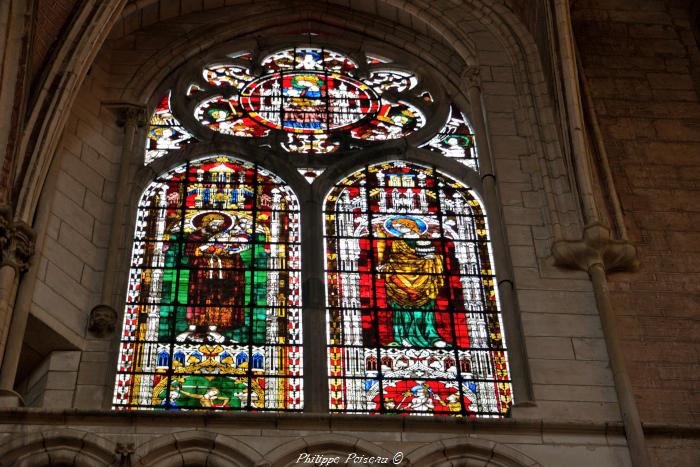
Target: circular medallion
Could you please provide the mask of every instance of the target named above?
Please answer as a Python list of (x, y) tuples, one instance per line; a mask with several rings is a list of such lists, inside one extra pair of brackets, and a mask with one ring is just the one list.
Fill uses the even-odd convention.
[(241, 93), (240, 104), (248, 113), (251, 118), (266, 126), (292, 133), (317, 134), (348, 128), (368, 116), (375, 114), (379, 108), (379, 98), (368, 86), (352, 78), (341, 74), (309, 71), (283, 71), (264, 76), (247, 84)]

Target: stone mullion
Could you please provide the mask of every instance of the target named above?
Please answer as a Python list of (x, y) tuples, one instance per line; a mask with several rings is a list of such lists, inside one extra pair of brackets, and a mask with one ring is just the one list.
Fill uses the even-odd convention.
[(323, 222), (322, 203), (319, 196), (310, 195), (303, 204), (301, 215), (302, 237), (301, 242), (302, 296), (303, 316), (302, 314), (304, 403), (305, 411), (313, 413), (327, 413), (329, 409), (326, 326), (324, 294), (325, 286), (323, 236)]
[(482, 193), (491, 240), (493, 246), (495, 271), (505, 334), (506, 346), (510, 363), (509, 367), (512, 384), (514, 404), (522, 406), (531, 403), (533, 399), (527, 355), (522, 335), (522, 326), (513, 287), (512, 270), (508, 253), (508, 247), (500, 220), (502, 216), (500, 212), (501, 204), (497, 189), (483, 108), (481, 88), (479, 78), (479, 68), (469, 66), (462, 75), (467, 88), (471, 109), (471, 119), (477, 144), (479, 166), (482, 183)]

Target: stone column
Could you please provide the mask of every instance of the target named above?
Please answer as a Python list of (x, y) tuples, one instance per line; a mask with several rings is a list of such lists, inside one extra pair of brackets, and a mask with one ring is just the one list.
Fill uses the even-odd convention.
[(5, 394), (12, 393), (17, 365), (21, 350), (28, 313), (18, 313), (13, 309), (21, 274), (28, 270), (30, 260), (34, 252), (34, 233), (32, 229), (22, 222), (12, 221), (12, 210), (8, 207), (2, 207), (0, 211), (0, 253), (2, 257), (0, 268), (0, 353), (3, 363), (0, 373), (0, 393)]
[(533, 398), (531, 388), (527, 356), (522, 337), (522, 327), (514, 292), (511, 266), (502, 221), (503, 217), (500, 211), (501, 204), (497, 188), (484, 113), (478, 67), (467, 67), (462, 74), (462, 82), (466, 85), (471, 107), (471, 122), (474, 128), (479, 160), (480, 174), (483, 185), (481, 194), (484, 199), (493, 247), (496, 276), (505, 330), (505, 339), (509, 353), (510, 367), (515, 405), (520, 406), (531, 404)]
[(28, 36), (31, 29), (30, 2), (22, 0), (5, 0), (0, 3), (0, 75), (2, 79), (0, 86), (0, 203), (10, 203), (14, 172), (18, 163), (15, 151), (23, 120), (22, 115), (27, 104), (23, 102), (26, 92), (26, 71), (27, 52), (29, 43)]
[(600, 224), (590, 224), (584, 230), (583, 239), (575, 241), (562, 240), (555, 242), (552, 248), (554, 258), (559, 266), (583, 270), (588, 273), (592, 283), (612, 371), (621, 415), (624, 424), (626, 437), (629, 445), (632, 464), (636, 467), (645, 467), (650, 465), (645, 446), (644, 432), (627, 370), (616, 324), (614, 311), (610, 300), (607, 279), (607, 272), (613, 270), (634, 270), (637, 264), (636, 249), (628, 241), (612, 239), (608, 228)]
[(561, 69), (561, 78), (564, 94), (564, 112), (566, 112), (577, 191), (585, 224), (581, 240), (560, 240), (553, 243), (552, 252), (558, 265), (582, 270), (588, 273), (592, 283), (615, 384), (618, 402), (632, 463), (636, 467), (649, 467), (651, 463), (646, 447), (643, 428), (624, 360), (608, 289), (606, 274), (613, 270), (632, 270), (637, 266), (636, 249), (625, 239), (613, 239), (609, 228), (601, 223), (599, 208), (596, 204), (595, 192), (604, 192), (605, 188), (596, 184), (591, 172), (591, 143), (584, 118), (580, 84), (576, 62), (575, 44), (568, 0), (555, 0), (551, 5), (554, 9), (555, 25), (559, 48), (558, 63)]

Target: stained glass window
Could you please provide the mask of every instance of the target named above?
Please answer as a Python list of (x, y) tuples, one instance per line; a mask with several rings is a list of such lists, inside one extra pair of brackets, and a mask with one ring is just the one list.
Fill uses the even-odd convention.
[(139, 201), (114, 398), (115, 409), (295, 411), (303, 408), (300, 272), (300, 217), (298, 200), (289, 187), (278, 177), (259, 166), (222, 154), (187, 163), (161, 175), (147, 187)]
[[(300, 204), (285, 181), (256, 164), (222, 154), (188, 162), (155, 178), (139, 202), (114, 400), (115, 409), (303, 411), (302, 337), (301, 332)], [(333, 187), (324, 201), (327, 351), (330, 408), (331, 412), (501, 417), (509, 414), (513, 398), (486, 216), (474, 191), (432, 167), (402, 160), (364, 167)], [(453, 102), (443, 106), (444, 92), (425, 66), (415, 73), (398, 57), (333, 50), (316, 44), (280, 49), (217, 52), (186, 76), (172, 77), (173, 89), (160, 99), (149, 122), (145, 159), (146, 165), (165, 155), (176, 160), (184, 147), (192, 154), (215, 147), (237, 148), (254, 162), (283, 157), (294, 181), (322, 187), (337, 170), (326, 170), (349, 152), (380, 147), (402, 138), (408, 147), (423, 148), (422, 156), (452, 159), (454, 173), (479, 170), (475, 137), (467, 117)]]
[(330, 405), (333, 412), (499, 417), (508, 413), (512, 402), (507, 356), (486, 218), (480, 202), (470, 189), (432, 168), (407, 162), (395, 161), (366, 167), (337, 184), (329, 193), (324, 203), (327, 292), (327, 317)]
[(171, 97), (171, 93), (169, 92), (161, 98), (150, 119), (147, 136), (146, 149), (144, 161), (146, 165), (158, 158), (162, 157), (172, 150), (179, 149), (197, 140), (187, 131), (173, 115), (170, 101)]

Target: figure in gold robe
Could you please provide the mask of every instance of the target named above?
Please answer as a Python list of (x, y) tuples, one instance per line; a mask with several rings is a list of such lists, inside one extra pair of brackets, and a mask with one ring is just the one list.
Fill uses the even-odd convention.
[(384, 257), (379, 267), (380, 271), (384, 273), (385, 285), (388, 304), (391, 309), (395, 344), (417, 347), (445, 347), (446, 343), (436, 330), (435, 301), (444, 283), (442, 255), (436, 254), (430, 240), (421, 240), (421, 230), (416, 220), (406, 217), (392, 219), (389, 226), (392, 232), (399, 234), (399, 238), (393, 240), (387, 252), (383, 242), (379, 242), (379, 257)]

